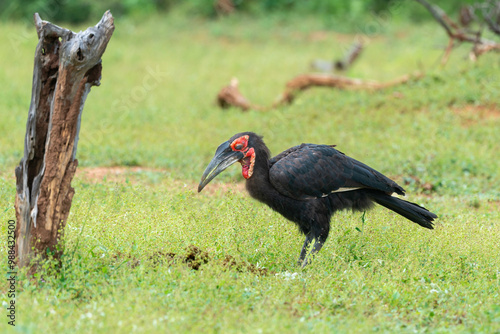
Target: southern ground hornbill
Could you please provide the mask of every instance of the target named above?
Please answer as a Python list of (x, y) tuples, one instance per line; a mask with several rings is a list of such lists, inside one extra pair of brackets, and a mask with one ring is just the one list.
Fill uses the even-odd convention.
[[(348, 209), (363, 211), (373, 207), (373, 201), (428, 229), (432, 229), (435, 214), (416, 204), (391, 196), (394, 193), (404, 196), (404, 189), (395, 182), (368, 166), (347, 156), (328, 145), (302, 144), (291, 148), (271, 158), (269, 150), (260, 136), (251, 132), (243, 132), (235, 135), (217, 148), (215, 155), (203, 174), (198, 188), (199, 192), (217, 175), (234, 163), (240, 162), (242, 166), (242, 173), (246, 181), (246, 188), (252, 197), (264, 203), (298, 225), (301, 231), (306, 237), (299, 258), (299, 265), (305, 266), (313, 255), (319, 251), (328, 237), (331, 217), (338, 210)], [(314, 243), (310, 255), (306, 257), (308, 248), (314, 239)]]

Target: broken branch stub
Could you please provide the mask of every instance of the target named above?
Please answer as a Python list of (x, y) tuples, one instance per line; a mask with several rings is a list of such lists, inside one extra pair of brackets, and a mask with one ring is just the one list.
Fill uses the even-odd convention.
[(237, 78), (232, 78), (230, 84), (230, 85), (223, 87), (219, 92), (217, 96), (217, 103), (220, 107), (224, 109), (228, 108), (232, 106), (240, 108), (244, 111), (246, 111), (252, 107), (252, 106), (244, 96), (240, 92), (238, 88), (239, 83)]
[(114, 19), (108, 10), (97, 25), (82, 32), (76, 33), (40, 19), (37, 12), (34, 16), (39, 41), (35, 53), (31, 101), (26, 128), (24, 155), (15, 171), (16, 177), (16, 256), (20, 267), (28, 265), (32, 259), (38, 255), (45, 257), (49, 252), (58, 258), (62, 253), (62, 248), (59, 244), (70, 209), (74, 192), (71, 184), (78, 162), (76, 156), (81, 117), (85, 101), (92, 86), (99, 86), (101, 76), (101, 58), (114, 30)]
[(339, 59), (334, 61), (330, 61), (322, 59), (316, 59), (311, 62), (311, 69), (322, 72), (331, 72), (338, 71), (336, 72), (346, 71), (354, 62), (360, 55), (363, 50), (363, 44), (357, 40), (347, 51), (342, 59)]

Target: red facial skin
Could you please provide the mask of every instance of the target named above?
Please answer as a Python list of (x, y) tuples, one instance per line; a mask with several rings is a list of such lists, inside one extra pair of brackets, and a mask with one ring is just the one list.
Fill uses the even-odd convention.
[(240, 151), (245, 154), (244, 158), (239, 161), (242, 166), (242, 174), (245, 179), (249, 179), (252, 175), (255, 161), (255, 153), (254, 149), (248, 146), (248, 142), (249, 136), (245, 135), (234, 140), (230, 145), (233, 151)]

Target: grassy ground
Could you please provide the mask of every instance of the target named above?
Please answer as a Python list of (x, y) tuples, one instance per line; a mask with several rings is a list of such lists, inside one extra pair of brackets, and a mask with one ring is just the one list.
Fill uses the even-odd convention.
[[(151, 18), (148, 22), (117, 21), (115, 33), (104, 56), (102, 86), (93, 88), (85, 107), (78, 152), (81, 171), (73, 181), (76, 193), (66, 231), (66, 251), (62, 269), (56, 275), (50, 265), (34, 280), (20, 274), (16, 330), (23, 333), (186, 332), (370, 332), (500, 332), (500, 193), (499, 189), (500, 115), (498, 100), (500, 65), (497, 54), (484, 55), (474, 64), (466, 60), (467, 46), (455, 49), (446, 68), (438, 65), (447, 37), (433, 24), (414, 27), (383, 20), (376, 34), (342, 34), (322, 30), (321, 23), (306, 18), (303, 22), (272, 19), (254, 21), (243, 18), (211, 22), (188, 20), (173, 16)], [(232, 168), (211, 183), (202, 194), (196, 194), (196, 184), (219, 143), (244, 129), (261, 133), (274, 153), (302, 142), (337, 144), (340, 150), (393, 177), (409, 191), (409, 199), (425, 205), (440, 216), (435, 231), (426, 231), (379, 207), (363, 216), (344, 211), (334, 218), (329, 240), (312, 265), (300, 271), (295, 264), (303, 239), (293, 225), (243, 193), (239, 168)], [(1, 232), (5, 237), (8, 219), (15, 219), (13, 169), (20, 159), (31, 87), (32, 61), (37, 37), (32, 27), (4, 23), (0, 28), (1, 50), (0, 89), (0, 208)], [(367, 79), (386, 80), (418, 70), (426, 70), (425, 79), (378, 92), (350, 92), (316, 89), (302, 93), (293, 105), (268, 112), (221, 111), (214, 105), (215, 94), (234, 76), (239, 77), (241, 90), (254, 104), (269, 105), (293, 76), (308, 71), (308, 63), (315, 58), (329, 59), (343, 53), (357, 36), (368, 43), (361, 59), (346, 75)], [(208, 254), (207, 262), (194, 271), (184, 261), (192, 244)], [(140, 166), (116, 175), (103, 167)], [(5, 285), (0, 285), (1, 301), (8, 302)], [(1, 256), (0, 266), (6, 269), (7, 256)], [(3, 319), (0, 327), (11, 330)], [(177, 253), (177, 262), (167, 254)]]

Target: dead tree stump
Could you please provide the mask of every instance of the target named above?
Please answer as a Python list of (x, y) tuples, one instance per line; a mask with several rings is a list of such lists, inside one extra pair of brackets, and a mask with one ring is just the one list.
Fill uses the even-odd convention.
[(15, 171), (17, 190), (15, 205), (17, 222), (16, 227), (16, 254), (18, 267), (27, 266), (37, 256), (43, 258), (50, 253), (59, 259), (63, 250), (59, 243), (68, 217), (74, 193), (71, 183), (78, 163), (76, 153), (82, 112), (86, 98), (92, 86), (99, 86), (101, 76), (101, 58), (114, 30), (114, 19), (108, 10), (97, 25), (82, 32), (76, 33), (40, 19), (38, 12), (34, 16), (39, 41), (35, 53), (31, 100), (26, 129), (24, 155)]

